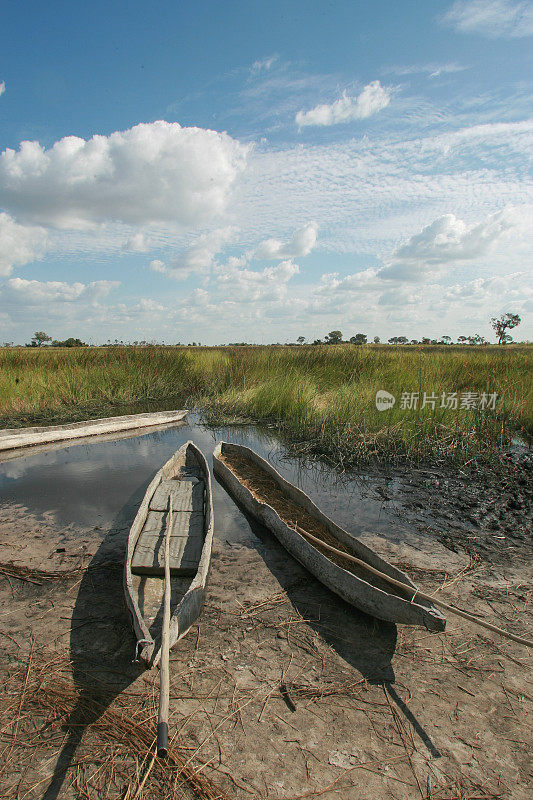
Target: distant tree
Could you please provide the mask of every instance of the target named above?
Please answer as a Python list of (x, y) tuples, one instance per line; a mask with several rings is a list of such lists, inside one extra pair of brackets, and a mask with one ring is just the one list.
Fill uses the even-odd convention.
[(69, 337), (69, 338), (63, 341), (53, 340), (51, 345), (54, 347), (85, 347), (89, 345), (78, 338)]
[(450, 336), (446, 335), (445, 335), (443, 336), (442, 337), (442, 343), (445, 344), (449, 344), (452, 342), (452, 338)]
[(35, 347), (39, 347), (43, 345), (43, 344), (52, 340), (52, 337), (48, 335), (43, 331), (36, 331), (33, 336), (31, 342), (31, 346)]
[(335, 330), (328, 333), (325, 338), (328, 344), (337, 344), (342, 342), (342, 332), (339, 330)]
[(412, 344), (410, 345), (417, 345), (419, 344), (418, 340), (414, 339), (412, 339), (410, 343)]
[(360, 333), (359, 333), (349, 339), (350, 343), (357, 345), (367, 344), (367, 335)]
[(300, 336), (297, 338), (297, 342), (300, 346), (301, 345), (306, 341), (306, 337), (304, 336)]
[(407, 344), (409, 340), (404, 336), (398, 336), (400, 337), (395, 336), (388, 339), (389, 344)]
[(374, 336), (373, 340), (374, 344), (376, 344), (380, 343), (380, 337), (378, 336)]
[(427, 337), (423, 337), (421, 341), (422, 344), (425, 345), (429, 345), (431, 342), (430, 338)]
[(481, 343), (482, 343), (483, 337), (482, 337), (478, 334), (472, 334), (474, 335), (469, 335), (467, 338), (470, 345), (477, 345)]
[(507, 340), (507, 331), (515, 327), (521, 323), (521, 317), (517, 314), (507, 313), (498, 318), (491, 318), (491, 324), (498, 338), (498, 344), (505, 344)]
[(467, 339), (467, 337), (463, 335), (462, 335), (458, 337), (458, 342), (459, 344), (463, 344), (466, 343)]
[(313, 345), (318, 345), (323, 344), (323, 341), (320, 339), (316, 339), (313, 341)]

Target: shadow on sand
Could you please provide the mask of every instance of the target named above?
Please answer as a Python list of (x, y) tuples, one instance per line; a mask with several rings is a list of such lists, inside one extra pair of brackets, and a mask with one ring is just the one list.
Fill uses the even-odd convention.
[(371, 684), (381, 685), (410, 723), (433, 757), (438, 758), (441, 754), (421, 724), (394, 688), (395, 678), (392, 662), (397, 642), (397, 628), (395, 624), (375, 619), (357, 610), (325, 587), (294, 559), (287, 552), (270, 532), (247, 513), (240, 504), (236, 503), (259, 542), (256, 547), (269, 569), (281, 585), (295, 609), (307, 620), (309, 624), (336, 653), (355, 669)]
[(74, 686), (78, 693), (78, 700), (65, 725), (67, 737), (56, 763), (53, 776), (43, 796), (43, 800), (57, 800), (67, 771), (73, 762), (76, 751), (87, 728), (99, 719), (117, 696), (122, 692), (144, 671), (141, 665), (133, 662), (135, 642), (129, 615), (124, 602), (122, 579), (124, 556), (128, 532), (144, 492), (144, 488), (135, 492), (118, 513), (111, 528), (92, 559), (81, 580), (71, 620), (70, 653)]

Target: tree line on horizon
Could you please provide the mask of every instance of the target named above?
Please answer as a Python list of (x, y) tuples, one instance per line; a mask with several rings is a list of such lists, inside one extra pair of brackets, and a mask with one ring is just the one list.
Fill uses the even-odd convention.
[[(498, 339), (498, 344), (504, 344), (511, 343), (514, 339), (506, 332), (520, 324), (521, 318), (518, 314), (508, 313), (498, 318), (491, 318), (491, 324)], [(359, 333), (345, 341), (340, 330), (329, 331), (323, 339), (315, 339), (312, 343), (313, 345), (350, 343), (356, 345), (369, 344), (367, 334)], [(405, 336), (393, 336), (388, 339), (388, 344), (395, 345), (447, 345), (454, 344), (452, 337), (444, 335), (437, 339), (432, 339), (424, 336), (421, 340), (409, 339)], [(457, 338), (457, 344), (481, 345), (489, 345), (489, 341), (479, 334), (462, 335)], [(381, 344), (380, 336), (373, 336), (372, 344)], [(307, 341), (303, 335), (297, 338), (297, 344), (303, 344)]]
[[(467, 344), (476, 346), (491, 344), (488, 340), (478, 334), (457, 336), (457, 342), (453, 342), (452, 337), (446, 334), (435, 340), (425, 336), (421, 340), (409, 339), (405, 336), (393, 336), (388, 339), (388, 344), (395, 345), (447, 345), (456, 344), (463, 345)], [(491, 318), (491, 324), (498, 339), (498, 345), (511, 343), (513, 339), (507, 331), (514, 328), (521, 323), (521, 318), (518, 314), (506, 313), (497, 318)], [(70, 337), (63, 341), (55, 340), (44, 331), (36, 331), (26, 347), (85, 347), (90, 346), (78, 338)], [(369, 343), (367, 335), (359, 332), (347, 340), (343, 340), (343, 334), (341, 330), (332, 330), (322, 339), (316, 339), (310, 344), (315, 345), (346, 344), (361, 345)], [(129, 343), (115, 339), (114, 342), (109, 341), (104, 346), (155, 346), (159, 343), (142, 340)], [(308, 341), (305, 336), (299, 336), (295, 343), (287, 343), (302, 345)], [(227, 346), (252, 346), (246, 342), (233, 342)], [(382, 344), (380, 336), (373, 336), (372, 344)], [(4, 342), (3, 347), (13, 347), (13, 342)], [(191, 342), (187, 346), (201, 346), (200, 342)], [(179, 341), (175, 346), (182, 346)]]

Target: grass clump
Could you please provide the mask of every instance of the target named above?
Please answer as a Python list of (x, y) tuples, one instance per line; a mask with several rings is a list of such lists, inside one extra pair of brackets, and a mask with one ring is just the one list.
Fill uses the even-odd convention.
[[(237, 420), (269, 422), (276, 425), (300, 452), (326, 455), (345, 467), (370, 457), (385, 460), (451, 458), (464, 462), (472, 458), (490, 458), (516, 435), (533, 436), (533, 385), (532, 378), (532, 346), (488, 347), (451, 346), (405, 347), (336, 345), (332, 346), (194, 348), (174, 347), (126, 347), (51, 349), (0, 349), (0, 411), (4, 424), (99, 415), (104, 409), (146, 403), (202, 407), (208, 423), (219, 424)], [(441, 396), (452, 392), (497, 393), (496, 410), (442, 408)], [(376, 410), (375, 394), (382, 388), (396, 397), (395, 407), (383, 412)], [(402, 409), (400, 401), (403, 393), (419, 393), (416, 408)], [(422, 408), (424, 394), (436, 396), (435, 409), (429, 404)]]

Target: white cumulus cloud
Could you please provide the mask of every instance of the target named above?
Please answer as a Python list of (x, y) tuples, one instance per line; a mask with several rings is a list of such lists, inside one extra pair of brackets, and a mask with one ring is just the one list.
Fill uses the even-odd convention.
[(374, 81), (366, 85), (358, 97), (350, 97), (345, 91), (341, 98), (330, 104), (321, 104), (308, 111), (299, 111), (296, 115), (296, 122), (300, 127), (309, 126), (328, 126), (366, 118), (380, 111), (390, 103), (391, 91), (386, 87), (381, 86), (380, 81)]
[(518, 3), (514, 0), (456, 0), (448, 11), (442, 17), (443, 23), (451, 26), (462, 33), (476, 33), (491, 38), (503, 37), (508, 38), (516, 38), (528, 36), (533, 34), (533, 4), (528, 0), (522, 0)]
[(0, 96), (5, 92), (6, 88), (5, 81), (1, 81), (0, 84)]
[(167, 272), (167, 268), (164, 262), (158, 259), (155, 259), (150, 262), (149, 267), (150, 271), (158, 272), (164, 274)]
[(156, 121), (106, 135), (96, 135), (88, 140), (73, 136), (64, 137), (47, 150), (35, 141), (22, 141), (18, 151), (8, 148), (0, 156), (0, 205), (21, 220), (67, 228), (80, 228), (107, 221), (118, 221), (136, 225), (164, 222), (192, 225), (208, 222), (224, 211), (232, 184), (244, 168), (249, 147), (223, 133), (197, 128), (185, 128), (176, 123)]
[(229, 226), (199, 236), (186, 248), (179, 253), (172, 256), (168, 264), (156, 259), (150, 263), (150, 269), (181, 281), (186, 278), (192, 273), (199, 273), (210, 269), (216, 262), (216, 255), (229, 243), (234, 239), (237, 229)]
[(19, 266), (33, 261), (42, 257), (46, 246), (47, 238), (46, 231), (39, 227), (20, 225), (6, 213), (0, 213), (0, 275), (6, 276), (11, 273), (13, 266)]
[(301, 228), (295, 231), (289, 241), (284, 243), (276, 239), (268, 239), (260, 243), (255, 253), (256, 258), (271, 259), (276, 259), (297, 258), (306, 256), (314, 249), (317, 240), (318, 226), (316, 222), (310, 222)]
[(147, 252), (150, 248), (150, 240), (143, 231), (137, 231), (130, 236), (124, 243), (123, 248), (125, 250), (133, 252)]
[(9, 279), (0, 287), (0, 323), (3, 315), (6, 320), (6, 327), (15, 334), (19, 341), (25, 341), (35, 329), (44, 330), (59, 339), (74, 335), (83, 338), (96, 334), (102, 341), (102, 333), (111, 323), (117, 311), (104, 302), (109, 294), (121, 285), (118, 281), (101, 280), (88, 283), (76, 282), (26, 280), (18, 277)]
[(378, 272), (379, 278), (398, 280), (423, 280), (428, 276), (439, 272), (444, 265), (476, 259), (488, 253), (504, 233), (517, 226), (518, 221), (516, 212), (512, 207), (489, 216), (477, 225), (468, 225), (453, 214), (447, 214), (440, 217), (417, 234), (413, 236), (393, 253), (389, 263)]
[(7, 281), (3, 289), (3, 294), (5, 299), (23, 303), (27, 306), (43, 306), (48, 308), (49, 303), (71, 303), (79, 301), (90, 303), (95, 303), (108, 295), (110, 291), (120, 286), (120, 282), (102, 280), (86, 284), (78, 282), (71, 284), (59, 281), (51, 281), (43, 282), (36, 280), (29, 280), (18, 278), (12, 278)]
[(171, 263), (171, 268), (175, 270), (182, 270), (188, 274), (192, 271), (201, 271), (209, 268), (213, 265), (216, 255), (230, 242), (234, 239), (236, 233), (236, 229), (230, 226), (225, 228), (215, 230), (207, 234), (203, 234), (196, 239), (191, 245), (179, 254), (173, 257)]
[(285, 260), (274, 266), (257, 271), (248, 269), (231, 268), (225, 267), (217, 277), (218, 292), (221, 299), (237, 300), (241, 303), (246, 302), (269, 301), (283, 299), (287, 293), (287, 285), (293, 276), (299, 273), (299, 266), (290, 260)]

